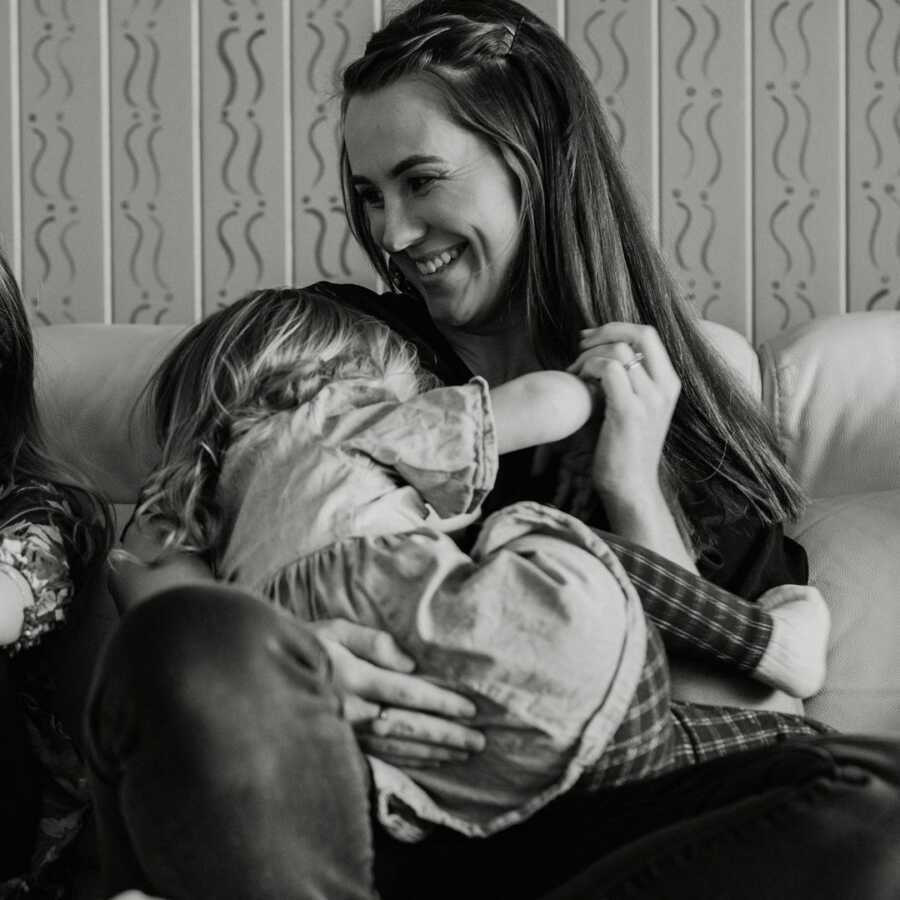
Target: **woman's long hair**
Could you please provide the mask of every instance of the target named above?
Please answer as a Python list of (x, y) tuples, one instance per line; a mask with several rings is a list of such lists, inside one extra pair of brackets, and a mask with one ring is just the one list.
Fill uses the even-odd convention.
[(214, 566), (220, 549), (224, 514), (217, 500), (218, 478), (228, 447), (255, 425), (275, 413), (300, 407), (330, 383), (350, 380), (391, 387), (400, 401), (436, 384), (434, 377), (420, 368), (416, 349), (379, 320), (351, 309), (317, 289), (280, 288), (254, 291), (192, 327), (157, 368), (144, 391), (150, 404), (156, 439), (162, 450), (161, 461), (145, 483), (137, 507), (137, 520), (151, 524), (166, 550), (198, 553)]
[[(70, 551), (70, 561), (80, 565), (83, 572), (87, 567), (103, 560), (112, 542), (112, 518), (108, 502), (82, 478), (48, 454), (37, 406), (34, 387), (35, 355), (32, 334), (17, 281), (5, 256), (0, 252), (0, 382), (3, 386), (2, 423), (0, 430), (0, 526), (7, 524), (4, 506), (11, 504), (15, 520), (32, 513), (46, 518), (58, 527)], [(60, 495), (68, 501), (70, 513), (59, 507)], [(24, 510), (17, 498), (24, 498), (28, 504)]]
[[(564, 369), (577, 355), (578, 330), (616, 320), (651, 325), (657, 329), (683, 385), (664, 449), (660, 478), (677, 514), (703, 493), (716, 499), (724, 514), (739, 515), (751, 508), (769, 524), (795, 517), (804, 500), (778, 449), (775, 430), (760, 407), (729, 370), (698, 329), (694, 311), (683, 301), (656, 247), (630, 187), (594, 89), (574, 55), (553, 28), (513, 0), (424, 0), (396, 16), (370, 39), (363, 54), (343, 74), (343, 114), (351, 98), (379, 90), (409, 77), (437, 86), (452, 120), (497, 147), (517, 180), (521, 199), (522, 237), (510, 284), (510, 302), (522, 302), (534, 347), (543, 366)], [(398, 290), (408, 290), (371, 234), (364, 204), (352, 189), (348, 155), (344, 145), (341, 152), (342, 186), (351, 227), (381, 277)]]

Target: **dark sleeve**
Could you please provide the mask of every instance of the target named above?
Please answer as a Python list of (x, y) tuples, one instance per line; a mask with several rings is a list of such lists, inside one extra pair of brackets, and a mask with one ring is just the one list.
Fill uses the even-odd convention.
[(715, 546), (703, 553), (698, 561), (698, 570), (704, 577), (731, 592), (747, 599), (754, 600), (770, 588), (785, 584), (807, 585), (809, 574), (806, 551), (800, 544), (785, 535), (782, 525), (766, 525), (754, 516), (748, 515), (735, 522), (722, 524), (714, 533)]

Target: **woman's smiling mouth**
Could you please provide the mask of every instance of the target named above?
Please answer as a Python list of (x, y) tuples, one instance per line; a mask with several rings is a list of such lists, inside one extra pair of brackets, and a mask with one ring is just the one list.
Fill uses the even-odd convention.
[(465, 244), (461, 244), (454, 247), (431, 256), (414, 259), (410, 258), (414, 264), (418, 274), (422, 277), (429, 277), (441, 273), (451, 266), (459, 257), (465, 249)]

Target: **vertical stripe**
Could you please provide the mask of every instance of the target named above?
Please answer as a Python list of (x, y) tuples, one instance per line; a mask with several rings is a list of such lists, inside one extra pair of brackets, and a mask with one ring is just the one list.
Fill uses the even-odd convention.
[(838, 309), (842, 312), (849, 312), (850, 305), (848, 219), (850, 183), (849, 170), (849, 149), (850, 135), (848, 126), (849, 86), (849, 43), (847, 31), (847, 0), (839, 0), (838, 25), (838, 108), (837, 113), (838, 153), (842, 158), (838, 160), (837, 170), (844, 181), (843, 189), (838, 191), (838, 288), (839, 292)]
[(662, 133), (661, 86), (662, 71), (660, 23), (660, 4), (662, 0), (652, 3), (650, 37), (651, 47), (650, 62), (657, 70), (650, 77), (651, 105), (651, 183), (650, 187), (651, 209), (651, 223), (658, 245), (662, 247), (662, 201), (661, 197), (662, 183), (661, 137)]
[(18, 0), (10, 0), (10, 44), (10, 114), (11, 130), (10, 139), (11, 147), (10, 160), (12, 171), (11, 185), (12, 197), (12, 230), (11, 265), (21, 286), (24, 278), (22, 199), (23, 182), (21, 163), (21, 111), (20, 107), (21, 85), (19, 29)]
[(752, 0), (744, 5), (744, 61), (745, 81), (744, 92), (745, 114), (745, 167), (744, 180), (745, 202), (745, 248), (746, 270), (744, 320), (743, 333), (755, 347), (755, 319), (754, 312), (756, 287), (754, 179), (755, 163), (754, 130), (755, 102), (754, 80), (755, 76), (754, 61), (754, 29), (753, 4)]
[(294, 284), (294, 227), (295, 203), (293, 177), (293, 87), (294, 75), (292, 61), (292, 41), (293, 29), (291, 0), (282, 0), (282, 14), (283, 18), (282, 31), (283, 39), (282, 44), (284, 83), (283, 100), (284, 132), (284, 194), (286, 198), (284, 213), (284, 247), (285, 263), (284, 282), (289, 285)]
[(110, 85), (111, 51), (109, 25), (109, 0), (100, 0), (99, 16), (100, 80), (101, 170), (100, 174), (101, 184), (101, 254), (102, 310), (103, 322), (109, 324), (114, 321), (113, 298), (114, 294), (112, 263), (112, 204), (111, 125), (111, 98)]
[(201, 141), (201, 121), (202, 111), (201, 82), (200, 15), (199, 0), (191, 0), (190, 14), (191, 40), (190, 62), (191, 70), (190, 74), (191, 86), (192, 170), (194, 267), (193, 274), (194, 292), (193, 305), (195, 322), (203, 319), (203, 259), (205, 251), (203, 243), (203, 204)]

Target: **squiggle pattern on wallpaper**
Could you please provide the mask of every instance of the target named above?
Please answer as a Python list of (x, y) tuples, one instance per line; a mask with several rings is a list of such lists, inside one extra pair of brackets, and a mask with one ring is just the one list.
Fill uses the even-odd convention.
[(167, 126), (158, 98), (162, 52), (156, 34), (157, 17), (164, 0), (133, 0), (128, 18), (118, 24), (118, 33), (113, 37), (124, 61), (124, 76), (119, 87), (123, 120), (120, 132), (120, 148), (128, 174), (117, 185), (121, 197), (117, 205), (123, 224), (113, 237), (116, 260), (127, 260), (127, 267), (117, 265), (116, 279), (128, 278), (129, 284), (117, 279), (115, 296), (122, 305), (130, 301), (134, 304), (127, 313), (128, 322), (163, 322), (170, 313), (174, 297), (172, 287), (165, 275), (167, 246), (165, 229), (158, 214), (162, 203), (163, 170), (158, 143)]
[(304, 128), (305, 149), (309, 154), (311, 165), (303, 168), (298, 181), (301, 198), (298, 238), (305, 243), (304, 249), (310, 252), (318, 275), (325, 279), (349, 278), (354, 275), (350, 254), (353, 244), (333, 171), (340, 147), (339, 123), (334, 121), (335, 111), (326, 106), (322, 98), (331, 92), (338, 81), (340, 72), (348, 60), (351, 38), (344, 16), (354, 0), (320, 0), (316, 9), (308, 12), (304, 25), (311, 47), (304, 73), (304, 82), (314, 109), (313, 114)]
[(613, 129), (613, 135), (620, 151), (624, 150), (627, 138), (625, 119), (619, 111), (622, 91), (628, 82), (630, 74), (630, 62), (621, 35), (622, 24), (627, 15), (627, 9), (622, 9), (612, 15), (608, 15), (608, 11), (601, 7), (593, 12), (584, 22), (581, 36), (590, 54), (593, 65), (593, 72), (589, 71), (594, 85), (604, 101), (605, 111)]
[(674, 5), (672, 18), (673, 50), (673, 66), (678, 86), (675, 98), (674, 142), (671, 155), (674, 176), (671, 196), (677, 225), (670, 248), (679, 270), (679, 280), (688, 299), (697, 304), (701, 316), (706, 317), (722, 298), (724, 277), (717, 267), (717, 255), (725, 251), (719, 245), (719, 218), (715, 207), (723, 201), (723, 168), (725, 160), (719, 133), (719, 120), (724, 103), (724, 93), (717, 68), (727, 62), (720, 50), (723, 24), (712, 3), (686, 3)]
[(265, 256), (259, 230), (266, 220), (268, 203), (260, 180), (262, 159), (266, 146), (266, 131), (260, 123), (267, 85), (266, 73), (262, 60), (271, 52), (274, 33), (267, 23), (266, 14), (258, 8), (247, 17), (236, 10), (228, 13), (228, 25), (219, 32), (215, 44), (215, 55), (224, 77), (224, 91), (219, 108), (219, 124), (225, 135), (224, 154), (215, 173), (229, 199), (227, 205), (214, 214), (213, 229), (216, 244), (224, 264), (210, 269), (209, 278), (216, 281), (215, 288), (220, 306), (234, 300), (238, 291), (273, 280), (267, 276)]
[[(867, 231), (864, 237), (869, 279), (876, 282), (865, 301), (865, 309), (883, 308), (891, 305), (900, 310), (900, 280), (896, 276), (900, 259), (900, 202), (897, 197), (899, 170), (897, 164), (900, 141), (900, 99), (894, 79), (900, 75), (900, 2), (896, 0), (888, 8), (879, 0), (866, 0), (866, 12), (871, 15), (866, 35), (864, 59), (867, 77), (871, 79), (872, 93), (864, 107), (860, 132), (867, 140), (867, 147), (861, 152), (860, 167), (865, 167), (865, 175), (854, 188), (860, 189), (867, 214), (864, 218)], [(886, 82), (885, 77), (892, 77), (892, 82)]]
[[(56, 320), (75, 322), (71, 306), (79, 275), (78, 259), (72, 249), (73, 234), (82, 223), (78, 196), (72, 185), (72, 176), (75, 136), (68, 125), (75, 89), (70, 46), (78, 34), (78, 26), (72, 19), (66, 2), (56, 10), (63, 18), (52, 18), (39, 0), (34, 0), (33, 5), (39, 36), (28, 48), (26, 39), (21, 50), (30, 60), (38, 76), (30, 98), (25, 93), (26, 121), (23, 164), (27, 187), (39, 201), (30, 233), (26, 233), (26, 255), (35, 257), (39, 282), (35, 290), (29, 283), (25, 287), (33, 318), (44, 325)], [(43, 297), (50, 297), (59, 306), (51, 311)]]
[(815, 125), (814, 110), (806, 95), (813, 64), (813, 42), (810, 36), (816, 10), (813, 0), (800, 4), (783, 1), (774, 8), (766, 24), (766, 33), (776, 61), (760, 101), (761, 115), (769, 117), (773, 138), (760, 157), (777, 177), (777, 190), (770, 209), (760, 209), (759, 224), (774, 252), (769, 262), (776, 276), (766, 284), (759, 284), (760, 295), (774, 302), (779, 318), (777, 328), (782, 330), (799, 321), (815, 317), (816, 311), (808, 293), (819, 266), (813, 235), (817, 222), (821, 229), (819, 181), (810, 166), (809, 151)]

